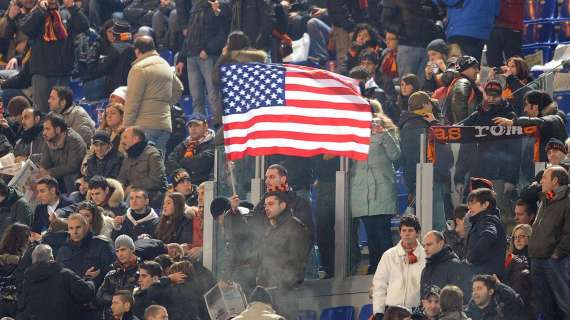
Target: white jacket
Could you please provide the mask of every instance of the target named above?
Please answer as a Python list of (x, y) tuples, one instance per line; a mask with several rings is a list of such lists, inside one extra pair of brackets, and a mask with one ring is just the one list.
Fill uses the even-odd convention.
[(424, 249), (419, 242), (414, 252), (419, 261), (413, 264), (405, 263), (406, 252), (399, 241), (397, 245), (391, 248), (384, 253), (380, 261), (373, 279), (373, 313), (384, 313), (386, 305), (390, 306), (394, 306), (398, 305), (410, 308), (416, 307), (420, 305), (420, 294), (421, 274), (426, 262), (426, 255)]

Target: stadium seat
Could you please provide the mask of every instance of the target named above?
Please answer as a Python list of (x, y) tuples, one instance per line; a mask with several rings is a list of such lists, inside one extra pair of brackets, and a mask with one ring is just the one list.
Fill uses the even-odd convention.
[(553, 56), (553, 49), (551, 45), (545, 44), (539, 44), (537, 45), (523, 46), (522, 50), (523, 52), (524, 57), (525, 56), (536, 53), (538, 51), (542, 51), (543, 59), (541, 64), (543, 64), (551, 60)]
[(339, 307), (329, 308), (323, 310), (320, 317), (320, 320), (353, 320), (354, 318), (355, 312), (355, 308), (352, 306), (343, 306)]
[(523, 31), (523, 44), (528, 45), (542, 43), (549, 43), (552, 41), (553, 29), (553, 24), (550, 20), (545, 22), (539, 22), (525, 23)]
[(81, 80), (77, 79), (72, 79), (70, 82), (70, 87), (72, 90), (74, 94), (74, 99), (76, 102), (81, 100), (84, 98), (83, 89), (83, 84)]
[(297, 320), (316, 320), (317, 318), (317, 316), (316, 311), (312, 310), (301, 310), (298, 315), (297, 318)]
[(172, 66), (174, 62), (174, 56), (172, 51), (168, 49), (163, 49), (159, 51), (160, 56), (168, 62), (168, 64)]
[(570, 18), (570, 0), (562, 0), (560, 5), (560, 9), (558, 17), (561, 19), (566, 19)]
[(366, 304), (368, 305), (363, 305), (361, 309), (360, 310), (358, 320), (368, 320), (370, 316), (371, 316), (373, 311), (373, 307), (372, 304)]
[(555, 22), (554, 25), (554, 33), (555, 39), (557, 43), (566, 43), (570, 42), (570, 19), (566, 19), (564, 20), (560, 20)]
[(358, 239), (359, 237), (358, 243), (361, 249), (362, 248), (366, 246), (367, 246), (367, 235), (366, 230), (364, 224), (360, 218), (358, 230)]
[(182, 108), (183, 108), (185, 115), (191, 115), (193, 112), (192, 104), (192, 100), (191, 96), (182, 96), (180, 99), (179, 103)]
[(556, 14), (557, 4), (557, 0), (526, 0), (524, 7), (524, 20), (530, 21), (535, 20), (552, 19)]
[(566, 113), (570, 113), (570, 91), (557, 91), (559, 92), (554, 92), (553, 97), (559, 108), (561, 110)]

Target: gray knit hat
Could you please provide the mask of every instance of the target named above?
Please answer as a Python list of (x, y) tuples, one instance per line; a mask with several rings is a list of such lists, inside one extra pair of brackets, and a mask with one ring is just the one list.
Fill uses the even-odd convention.
[(135, 246), (134, 242), (131, 237), (127, 236), (129, 235), (122, 235), (118, 236), (115, 241), (115, 248), (117, 249), (121, 247), (125, 247), (133, 251), (135, 251)]

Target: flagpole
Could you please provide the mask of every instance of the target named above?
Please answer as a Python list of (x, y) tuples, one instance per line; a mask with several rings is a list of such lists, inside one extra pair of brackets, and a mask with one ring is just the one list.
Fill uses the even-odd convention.
[(228, 161), (228, 165), (230, 176), (230, 181), (232, 189), (232, 195), (236, 195), (236, 184), (234, 175), (233, 170), (234, 164), (232, 161)]

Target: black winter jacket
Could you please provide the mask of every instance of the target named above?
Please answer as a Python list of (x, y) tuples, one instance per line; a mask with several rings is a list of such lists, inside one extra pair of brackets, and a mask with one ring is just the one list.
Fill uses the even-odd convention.
[(502, 283), (497, 283), (497, 287), (489, 305), (483, 309), (478, 308), (472, 300), (469, 304), (467, 314), (474, 320), (516, 320), (525, 319), (526, 315), (524, 305), (520, 295), (515, 292), (512, 288)]
[(13, 188), (9, 186), (7, 196), (0, 204), (0, 234), (3, 234), (5, 229), (11, 224), (18, 222), (23, 224), (30, 225), (32, 220), (33, 214), (31, 209), (26, 199), (17, 191)]
[(262, 49), (267, 50), (271, 45), (271, 34), (275, 21), (275, 13), (270, 0), (232, 0), (231, 31), (240, 30), (244, 32), (248, 37), (252, 46), (257, 49)]
[(159, 6), (159, 0), (133, 0), (123, 11), (124, 15), (126, 19), (129, 23), (137, 28), (140, 26), (148, 26), (152, 25), (152, 17), (155, 11)]
[(80, 310), (80, 306), (91, 301), (95, 292), (93, 283), (89, 281), (84, 281), (75, 273), (71, 270), (64, 268), (59, 263), (53, 263), (41, 262), (31, 266), (26, 272), (23, 287), (23, 292), (19, 302), (19, 309), (21, 313), (18, 317), (19, 320), (32, 320), (36, 319), (49, 320), (74, 320), (81, 319)]
[(445, 245), (441, 251), (426, 259), (426, 265), (422, 272), (421, 277), (420, 292), (422, 295), (429, 286), (435, 285), (442, 289), (445, 285), (452, 284), (461, 288), (467, 303), (470, 296), (471, 288), (471, 274), (469, 273), (468, 266), (460, 261), (457, 255), (453, 252), (449, 246)]
[(66, 27), (69, 36), (64, 40), (49, 42), (43, 41), (45, 19), (48, 13), (47, 10), (38, 7), (30, 13), (28, 18), (21, 27), (22, 31), (30, 38), (32, 54), (29, 62), (30, 66), (30, 74), (36, 74), (44, 76), (61, 77), (71, 75), (75, 60), (74, 43), (75, 36), (89, 29), (88, 19), (78, 7), (74, 6), (68, 9), (61, 9), (60, 13), (62, 20)]
[(147, 290), (147, 298), (161, 305), (165, 306), (168, 312), (169, 319), (176, 320), (196, 320), (209, 319), (203, 295), (209, 289), (202, 286), (195, 278), (191, 279), (187, 279), (183, 284), (171, 284), (168, 278), (164, 277), (160, 282), (152, 285)]
[(386, 31), (397, 35), (399, 44), (408, 46), (425, 48), (432, 40), (443, 37), (443, 30), (435, 24), (439, 17), (437, 7), (429, 0), (416, 0), (410, 1), (388, 0), (383, 0), (382, 23)]
[(456, 124), (462, 121), (475, 111), (476, 111), (478, 106), (483, 102), (483, 95), (475, 83), (462, 75), (458, 75), (460, 77), (450, 84), (451, 90), (445, 99), (444, 115), (449, 123)]
[[(125, 219), (120, 229), (114, 230), (112, 234), (112, 238), (114, 239), (120, 235), (125, 234), (134, 239), (138, 239), (139, 236), (143, 234), (148, 234), (152, 238), (154, 238), (155, 231), (157, 226), (159, 222), (159, 218), (153, 208), (147, 207), (145, 210), (146, 214), (133, 213), (132, 209), (129, 208), (125, 216)], [(134, 220), (138, 223), (135, 225), (132, 220)]]
[(100, 175), (107, 178), (117, 178), (124, 158), (123, 154), (116, 149), (112, 148), (103, 159), (99, 159), (94, 153), (87, 159), (87, 170), (85, 178), (87, 181), (96, 175)]
[(507, 244), (507, 239), (504, 227), (500, 220), (499, 209), (487, 209), (469, 218), (471, 225), (467, 238), (467, 252), (466, 254), (467, 260), (471, 265), (472, 274), (495, 274), (502, 278), (504, 270), (504, 263)]
[(166, 163), (166, 168), (169, 175), (172, 175), (175, 170), (181, 168), (185, 169), (189, 174), (193, 184), (198, 185), (206, 181), (213, 179), (213, 173), (215, 152), (214, 139), (214, 133), (210, 131), (202, 143), (198, 144), (192, 157), (185, 157), (189, 140), (189, 138), (177, 145), (175, 149), (169, 154)]
[(104, 95), (108, 96), (118, 87), (127, 85), (127, 79), (131, 66), (132, 62), (136, 59), (133, 44), (125, 41), (121, 41), (114, 43), (110, 46), (106, 56), (104, 59), (92, 67), (89, 74), (94, 78), (105, 76), (105, 90)]
[(111, 265), (115, 259), (115, 255), (111, 244), (107, 238), (103, 236), (93, 236), (90, 231), (84, 238), (79, 245), (75, 244), (68, 239), (60, 249), (57, 258), (57, 262), (70, 269), (79, 275), (83, 276), (88, 269), (92, 267), (100, 271), (99, 275), (93, 280), (97, 288), (98, 288), (111, 267)]
[(131, 266), (124, 267), (117, 261), (112, 265), (112, 269), (106, 274), (102, 284), (99, 288), (96, 296), (98, 304), (107, 308), (111, 306), (113, 294), (120, 290), (126, 290), (132, 292), (138, 283), (138, 271), (139, 261)]
[(365, 22), (368, 16), (367, 8), (359, 8), (359, 1), (347, 0), (328, 0), (327, 5), (328, 13), (330, 21), (333, 26), (340, 27), (348, 32), (352, 32), (357, 23)]

